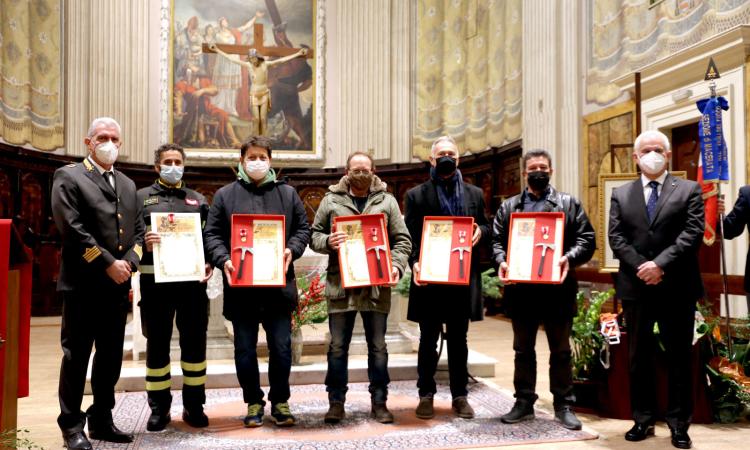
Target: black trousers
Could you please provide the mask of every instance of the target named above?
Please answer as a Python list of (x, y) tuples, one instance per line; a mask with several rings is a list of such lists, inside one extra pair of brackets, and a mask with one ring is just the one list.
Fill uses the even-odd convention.
[(420, 339), (418, 353), (418, 379), (417, 384), (421, 398), (437, 392), (434, 376), (436, 372), (438, 361), (437, 344), (444, 323), (446, 327), (447, 353), (449, 372), (450, 390), (453, 398), (466, 396), (468, 392), (467, 388), (468, 380), (468, 355), (467, 336), (469, 324), (469, 317), (462, 317), (458, 314), (456, 318), (449, 319), (444, 322), (436, 319), (419, 321)]
[(209, 312), (209, 302), (206, 292), (206, 285), (196, 282), (154, 283), (153, 275), (141, 275), (141, 321), (143, 334), (147, 339), (147, 350), (146, 354), (147, 370), (146, 387), (149, 405), (155, 413), (164, 413), (170, 409), (172, 397), (170, 391), (171, 386), (170, 359), (170, 347), (175, 317), (178, 330), (181, 355), (181, 366), (183, 374), (183, 404), (186, 409), (192, 410), (202, 406), (205, 402), (206, 358), (206, 337)]
[(91, 380), (93, 395), (93, 403), (87, 412), (90, 427), (104, 425), (112, 423), (111, 411), (115, 404), (114, 388), (119, 378), (122, 363), (124, 332), (128, 308), (127, 292), (104, 292), (100, 290), (89, 292), (63, 292), (63, 305), (61, 335), (61, 344), (63, 352), (59, 382), (59, 399), (61, 412), (58, 418), (58, 424), (64, 433), (81, 432), (86, 422), (86, 417), (81, 410), (81, 406), (88, 364), (93, 345), (97, 345), (93, 360)]
[(575, 403), (572, 382), (571, 349), (569, 340), (572, 323), (572, 319), (566, 315), (555, 316), (535, 314), (530, 312), (512, 314), (512, 323), (514, 337), (513, 346), (515, 353), (514, 385), (516, 398), (535, 402), (538, 397), (535, 390), (536, 386), (537, 365), (535, 347), (537, 333), (540, 324), (544, 325), (550, 352), (549, 365), (550, 390), (554, 398), (554, 409), (559, 409), (564, 406), (569, 406)]
[[(682, 297), (678, 302), (663, 297), (638, 299), (638, 301), (624, 300), (623, 304), (629, 340), (631, 407), (634, 421), (638, 423), (653, 423), (656, 419), (656, 409), (657, 395), (655, 381), (655, 363), (657, 357), (665, 359), (668, 370), (668, 409), (665, 415), (666, 420), (671, 427), (684, 426), (689, 423), (692, 413), (692, 385), (691, 354), (695, 312), (695, 302)], [(665, 349), (663, 353), (658, 350), (658, 345), (654, 332), (654, 322), (658, 323), (659, 337)]]

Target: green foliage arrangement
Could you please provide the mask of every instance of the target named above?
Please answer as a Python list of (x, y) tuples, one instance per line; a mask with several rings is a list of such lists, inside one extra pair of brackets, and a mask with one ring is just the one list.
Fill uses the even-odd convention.
[(592, 291), (591, 298), (587, 300), (583, 292), (579, 291), (577, 297), (578, 312), (573, 321), (571, 337), (572, 343), (573, 375), (574, 379), (592, 379), (596, 369), (599, 365), (599, 353), (604, 339), (600, 331), (600, 317), (602, 305), (615, 294), (613, 288), (602, 292)]

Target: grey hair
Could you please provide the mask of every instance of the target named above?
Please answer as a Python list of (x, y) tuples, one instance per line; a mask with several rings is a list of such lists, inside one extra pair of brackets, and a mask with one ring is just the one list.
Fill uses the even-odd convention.
[(98, 117), (93, 120), (88, 130), (87, 137), (93, 137), (95, 132), (98, 127), (103, 125), (107, 126), (111, 126), (117, 129), (118, 134), (121, 134), (121, 128), (119, 123), (115, 119), (108, 117)]
[(435, 150), (439, 144), (443, 142), (447, 142), (451, 144), (455, 147), (457, 152), (458, 152), (458, 146), (456, 142), (452, 136), (448, 135), (444, 135), (436, 139), (433, 143), (431, 147), (431, 154), (434, 154)]
[(655, 137), (660, 139), (663, 143), (664, 151), (671, 151), (671, 146), (668, 137), (663, 133), (657, 130), (646, 130), (639, 135), (636, 139), (634, 145), (634, 152), (639, 153), (642, 146), (642, 143), (645, 138)]

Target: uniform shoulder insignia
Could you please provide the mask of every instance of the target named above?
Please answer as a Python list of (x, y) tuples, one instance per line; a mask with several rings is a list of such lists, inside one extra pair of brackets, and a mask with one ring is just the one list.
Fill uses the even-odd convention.
[(75, 163), (71, 163), (69, 164), (68, 164), (64, 167), (72, 168), (76, 167), (76, 164)]
[(101, 250), (96, 246), (92, 246), (92, 247), (87, 248), (84, 252), (82, 256), (84, 260), (88, 263), (90, 263), (95, 259), (102, 254)]
[(159, 197), (157, 196), (152, 196), (145, 199), (143, 205), (146, 206), (147, 206), (160, 203), (159, 202)]
[(87, 171), (92, 172), (94, 169), (94, 167), (92, 163), (87, 158), (83, 160), (83, 163), (87, 170)]

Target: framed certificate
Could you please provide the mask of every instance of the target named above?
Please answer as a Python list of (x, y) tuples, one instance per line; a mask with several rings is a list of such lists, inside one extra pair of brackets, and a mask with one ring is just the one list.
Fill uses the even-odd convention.
[(564, 237), (565, 214), (561, 212), (541, 212), (539, 213), (512, 213), (510, 219), (507, 260), (508, 268), (508, 279), (513, 282), (524, 283), (538, 283), (561, 284), (561, 271), (558, 263), (562, 256)]
[(342, 284), (343, 288), (349, 288), (380, 285), (386, 285), (390, 283), (392, 269), (390, 248), (385, 218), (384, 214), (371, 214), (373, 215), (334, 216), (334, 230), (347, 233), (347, 238), (341, 245), (338, 252)]
[(201, 281), (205, 275), (205, 264), (200, 213), (161, 213), (155, 212), (150, 215), (151, 230), (160, 234), (161, 242), (153, 246), (154, 272), (154, 279), (155, 283), (190, 281)]
[(233, 275), (229, 282), (231, 286), (248, 287), (256, 286), (273, 287), (282, 287), (286, 285), (284, 266), (285, 236), (285, 215), (278, 215), (233, 214), (232, 218), (231, 235), (231, 259), (234, 269)]
[(419, 262), (420, 270), (418, 281), (422, 283), (465, 285), (470, 284), (472, 245), (472, 236), (476, 226), (473, 217), (435, 216), (425, 216), (423, 223), (423, 228)]

